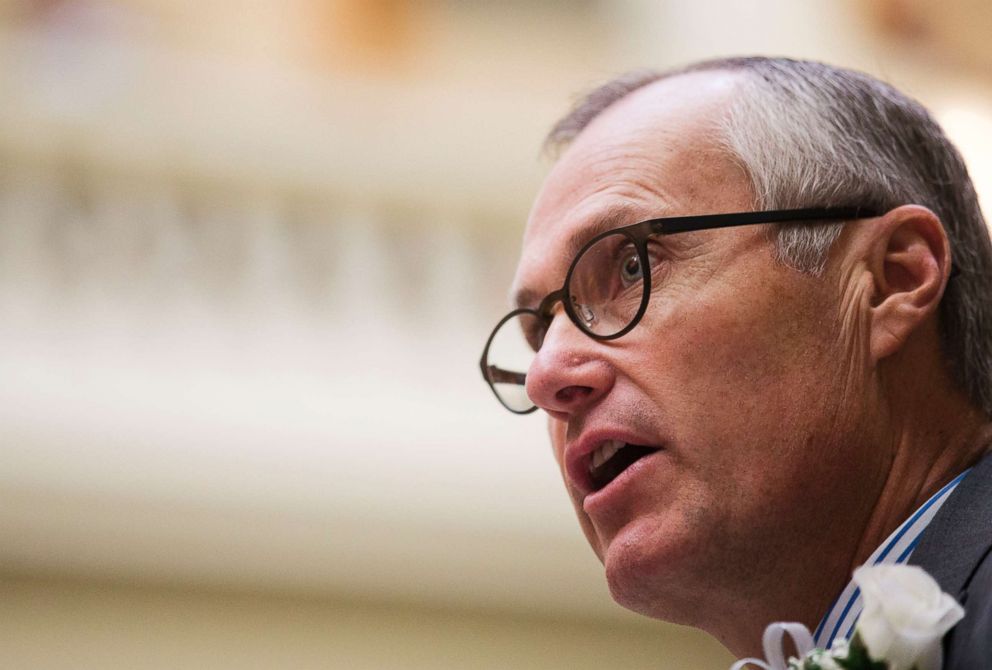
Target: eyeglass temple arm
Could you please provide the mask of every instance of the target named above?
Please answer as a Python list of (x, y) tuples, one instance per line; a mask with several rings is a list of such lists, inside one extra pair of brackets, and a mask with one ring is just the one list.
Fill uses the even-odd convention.
[(847, 220), (877, 216), (877, 212), (870, 208), (860, 207), (828, 207), (822, 208), (762, 211), (740, 213), (677, 217), (658, 219), (648, 221), (651, 231), (656, 234), (663, 234), (768, 223), (780, 223), (796, 221), (828, 220)]

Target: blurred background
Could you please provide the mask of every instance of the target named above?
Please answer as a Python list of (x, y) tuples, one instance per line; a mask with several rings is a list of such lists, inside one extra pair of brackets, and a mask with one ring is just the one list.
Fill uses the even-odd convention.
[(877, 73), (930, 105), (964, 152), (988, 212), (992, 185), (992, 7), (983, 0), (741, 0), (735, 3), (694, 0), (280, 0), (0, 0), (0, 668), (680, 668), (727, 668), (730, 656), (705, 635), (633, 616), (613, 604), (566, 501), (538, 416), (514, 417), (500, 407), (479, 377), (477, 359), (489, 330), (502, 313), (528, 206), (548, 165), (538, 154), (543, 135), (579, 92), (627, 69), (737, 53), (783, 54), (828, 60)]

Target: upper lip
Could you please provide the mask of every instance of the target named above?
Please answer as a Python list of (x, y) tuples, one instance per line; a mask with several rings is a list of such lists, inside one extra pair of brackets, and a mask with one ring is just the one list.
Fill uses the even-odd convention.
[(605, 442), (611, 440), (617, 440), (629, 444), (652, 446), (650, 439), (637, 436), (625, 429), (605, 428), (588, 429), (565, 447), (564, 454), (565, 469), (570, 481), (583, 498), (596, 490), (589, 469), (589, 463), (592, 453)]

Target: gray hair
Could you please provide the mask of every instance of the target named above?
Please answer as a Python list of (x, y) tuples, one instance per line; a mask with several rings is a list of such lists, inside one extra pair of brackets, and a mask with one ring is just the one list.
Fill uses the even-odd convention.
[[(949, 282), (939, 309), (941, 341), (952, 378), (987, 415), (992, 416), (992, 293), (988, 281), (992, 274), (992, 243), (973, 186), (961, 156), (923, 106), (891, 86), (863, 73), (815, 62), (776, 58), (752, 57), (706, 61), (668, 72), (638, 71), (621, 76), (589, 93), (552, 129), (544, 146), (557, 151), (577, 136), (603, 110), (638, 89), (659, 80), (693, 72), (734, 71), (744, 76), (720, 122), (720, 146), (743, 168), (750, 181), (757, 209), (778, 209), (829, 206), (863, 206), (885, 211), (904, 204), (920, 204), (932, 210), (945, 225), (958, 274)], [(802, 272), (817, 275), (824, 269), (830, 248), (839, 235), (842, 224), (778, 226), (775, 238), (777, 260)]]

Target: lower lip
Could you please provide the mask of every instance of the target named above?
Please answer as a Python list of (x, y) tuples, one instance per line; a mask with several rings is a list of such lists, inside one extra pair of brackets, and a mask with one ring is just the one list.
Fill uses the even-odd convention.
[(636, 482), (643, 472), (656, 466), (666, 450), (662, 449), (641, 458), (628, 467), (613, 480), (603, 488), (589, 494), (583, 499), (582, 508), (589, 515), (595, 515), (597, 511), (605, 510), (619, 503), (626, 493)]

